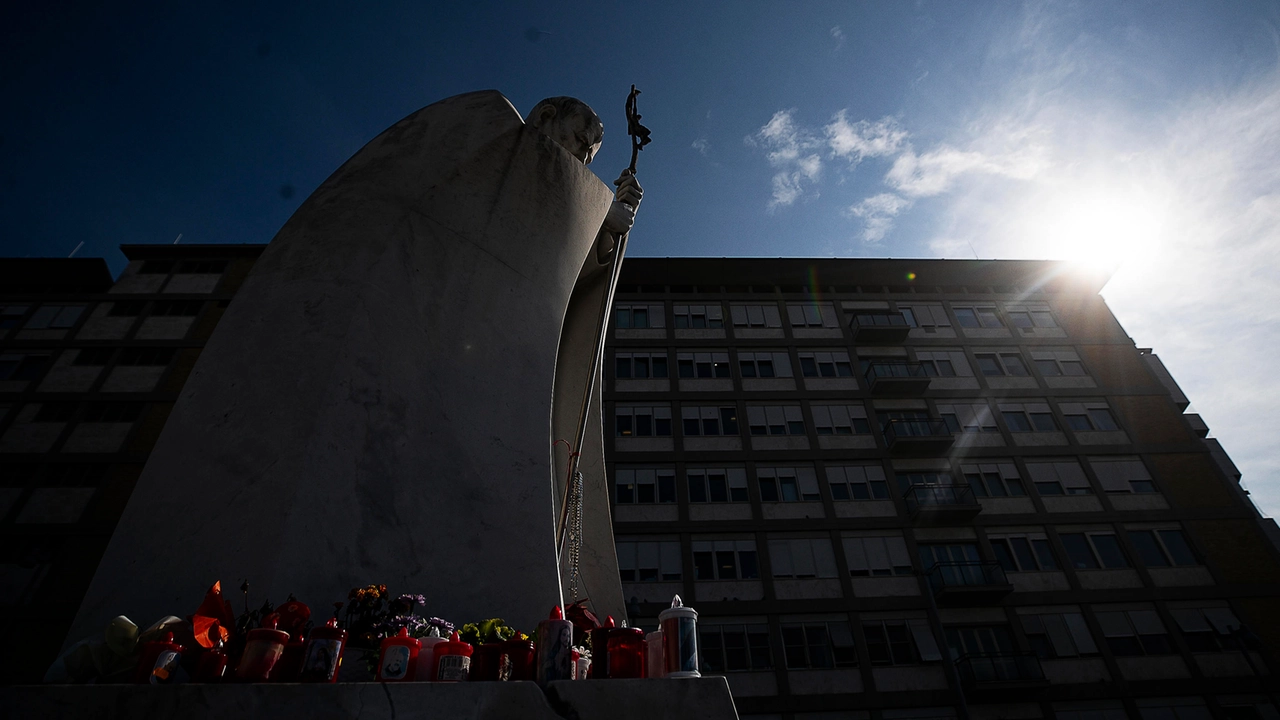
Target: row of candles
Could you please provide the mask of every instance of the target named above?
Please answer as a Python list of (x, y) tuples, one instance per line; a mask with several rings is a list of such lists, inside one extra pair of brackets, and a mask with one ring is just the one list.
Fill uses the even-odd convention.
[[(541, 684), (557, 680), (627, 678), (699, 678), (696, 623), (697, 612), (675, 597), (670, 608), (659, 613), (659, 630), (647, 634), (639, 628), (612, 627), (612, 622), (591, 631), (592, 657), (582, 657), (573, 645), (574, 627), (557, 605), (549, 617), (538, 625), (537, 641), (515, 640), (473, 646), (460, 640), (456, 631), (449, 637), (412, 638), (406, 628), (381, 642), (376, 679), (383, 682), (432, 681), (535, 680)], [(233, 674), (241, 682), (336, 682), (348, 639), (347, 631), (339, 627), (336, 618), (311, 630), (305, 641), (276, 628), (276, 616), (269, 616), (260, 628), (248, 632), (244, 653)], [(145, 643), (134, 674), (134, 682), (160, 684), (173, 682), (185, 649), (170, 632), (164, 639)], [(202, 653), (192, 679), (197, 682), (218, 682), (226, 675), (227, 657), (218, 647)]]

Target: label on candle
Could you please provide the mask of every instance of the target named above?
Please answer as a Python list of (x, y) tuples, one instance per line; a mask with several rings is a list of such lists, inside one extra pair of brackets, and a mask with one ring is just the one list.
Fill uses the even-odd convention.
[(386, 648), (383, 654), (381, 674), (383, 680), (403, 680), (408, 671), (410, 656), (410, 648), (403, 645), (393, 645)]
[(500, 655), (498, 666), (498, 681), (511, 681), (513, 672), (513, 663), (510, 655), (504, 653)]
[(304, 673), (318, 677), (331, 678), (336, 669), (341, 652), (342, 642), (337, 639), (315, 639), (310, 642), (310, 647), (304, 662)]
[(444, 655), (439, 658), (439, 665), (437, 677), (437, 681), (459, 682), (466, 681), (469, 675), (470, 657), (462, 655)]
[(157, 658), (150, 677), (150, 684), (168, 684), (173, 683), (181, 661), (181, 653), (167, 650), (160, 653)]

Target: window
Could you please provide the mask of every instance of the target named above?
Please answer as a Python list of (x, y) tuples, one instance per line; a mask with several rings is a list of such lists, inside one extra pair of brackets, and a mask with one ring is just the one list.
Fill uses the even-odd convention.
[(1061, 403), (1060, 405), (1066, 424), (1074, 431), (1078, 432), (1101, 431), (1118, 431), (1120, 428), (1106, 403), (1092, 402), (1094, 403)]
[(86, 305), (43, 305), (38, 307), (24, 325), (25, 329), (63, 329), (72, 327), (80, 317)]
[(615, 356), (615, 377), (621, 379), (668, 378), (668, 358), (666, 352), (617, 352)]
[(1058, 327), (1047, 304), (1027, 304), (1015, 305), (1011, 304), (1005, 306), (1006, 313), (1014, 327), (1021, 328), (1054, 328)]
[(1039, 372), (1046, 377), (1056, 377), (1060, 376), (1079, 377), (1087, 374), (1076, 352), (1072, 349), (1040, 350), (1031, 350), (1030, 355)]
[(682, 570), (680, 544), (678, 541), (631, 541), (619, 540), (616, 545), (621, 582), (666, 582), (682, 580)]
[(829, 538), (782, 539), (770, 538), (769, 547), (773, 578), (836, 578), (837, 574), (834, 556)]
[(952, 306), (959, 325), (964, 328), (999, 328), (1003, 326), (996, 313), (994, 305), (977, 305), (973, 306)]
[(786, 304), (789, 322), (794, 327), (825, 328), (835, 328), (839, 327), (833, 304), (812, 302), (798, 303), (792, 302)]
[(1134, 457), (1089, 457), (1089, 464), (1094, 471), (1104, 491), (1110, 493), (1153, 493), (1157, 490), (1141, 459)]
[(877, 465), (864, 466), (860, 465), (851, 466), (826, 466), (826, 472), (829, 486), (834, 500), (868, 500), (872, 499), (885, 500), (890, 498), (883, 468)]
[(224, 260), (188, 260), (182, 262), (179, 266), (177, 272), (185, 274), (219, 274), (225, 271), (228, 262)]
[(1014, 464), (1010, 461), (975, 464), (965, 464), (960, 466), (961, 473), (972, 490), (975, 497), (1018, 497), (1026, 495), (1025, 488)]
[(672, 503), (676, 502), (675, 478), (673, 467), (618, 466), (614, 472), (615, 495), (617, 504), (639, 504)]
[(770, 670), (772, 666), (768, 624), (755, 624), (711, 625), (699, 623), (698, 649), (701, 655), (700, 669), (707, 675), (725, 672)]
[(923, 662), (932, 662), (942, 660), (934, 637), (925, 619), (911, 619), (909, 620), (889, 620), (863, 621), (862, 626), (871, 663), (876, 666), (893, 665), (908, 665)]
[(947, 627), (944, 631), (952, 658), (957, 659), (966, 655), (1008, 655), (1014, 653), (1014, 646), (1008, 627), (1003, 625), (989, 625), (985, 626), (971, 626)]
[[(1139, 709), (1139, 720), (1210, 720), (1213, 716), (1208, 710), (1203, 701), (1198, 698), (1187, 697), (1185, 698), (1172, 698), (1140, 699), (1136, 701)], [(1234, 717), (1228, 708), (1224, 708), (1223, 716), (1230, 718)], [(1257, 709), (1249, 708), (1253, 713), (1250, 718), (1257, 717)]]
[(926, 374), (932, 377), (954, 377), (959, 376), (970, 377), (972, 374), (964, 352), (959, 350), (916, 351), (917, 361), (924, 366)]
[(28, 353), (10, 353), (0, 354), (0, 381), (9, 381), (18, 382), (34, 380), (42, 376), (50, 361), (50, 356), (47, 352), (41, 353)]
[(1207, 608), (1172, 608), (1170, 612), (1183, 634), (1184, 638), (1192, 652), (1242, 651), (1248, 644), (1242, 642), (1241, 623), (1229, 607), (1209, 607)]
[(615, 410), (615, 428), (617, 437), (671, 437), (671, 412), (669, 406), (644, 406), (618, 405)]
[(167, 274), (171, 272), (175, 265), (175, 261), (171, 260), (160, 260), (149, 260), (144, 262), (139, 270), (139, 274)]
[(176, 351), (172, 348), (152, 347), (135, 347), (122, 349), (119, 361), (119, 365), (136, 366), (167, 366), (172, 360)]
[(1098, 650), (1082, 614), (1078, 612), (1066, 612), (1064, 613), (1045, 613), (1021, 615), (1021, 623), (1034, 652), (1039, 659), (1056, 659), (1098, 654)]
[(38, 410), (33, 419), (33, 422), (42, 423), (68, 422), (73, 418), (77, 405), (74, 403), (45, 403), (40, 405)]
[(693, 555), (696, 580), (716, 580), (759, 579), (759, 573), (755, 542), (751, 540), (716, 540), (712, 541), (694, 541), (693, 546)]
[(843, 537), (843, 545), (848, 563), (850, 577), (884, 577), (896, 575), (911, 575), (914, 571), (904, 538), (900, 535), (857, 537)]
[(724, 327), (722, 307), (718, 304), (713, 305), (674, 305), (674, 328), (679, 329), (701, 329), (705, 328), (716, 329)]
[(118, 402), (101, 402), (97, 403), (90, 403), (87, 407), (84, 417), (84, 422), (118, 423), (130, 423), (136, 421), (139, 417), (144, 406), (140, 403)]
[(800, 406), (796, 405), (770, 405), (766, 406), (756, 405), (749, 405), (747, 409), (751, 435), (802, 435), (806, 433)]
[(20, 326), (22, 318), (25, 314), (29, 306), (25, 305), (4, 305), (0, 307), (0, 330), (11, 329)]
[(687, 467), (686, 474), (689, 490), (689, 499), (691, 503), (722, 502), (749, 503), (745, 468), (723, 468)]
[(785, 623), (781, 627), (786, 665), (789, 670), (806, 669), (826, 669), (844, 667), (857, 667), (857, 655), (849, 623), (836, 621), (821, 622)]
[(1128, 536), (1144, 566), (1149, 567), (1191, 566), (1199, 565), (1181, 529), (1155, 529), (1153, 530), (1127, 530)]
[(1043, 496), (1070, 495), (1081, 495), (1092, 494), (1092, 488), (1080, 465), (1072, 459), (1027, 462), (1027, 469), (1031, 479), (1039, 494)]
[(945, 421), (951, 433), (962, 433), (983, 432), (998, 433), (999, 431), (988, 405), (985, 401), (963, 402), (937, 405), (937, 410), (941, 419)]
[(997, 562), (1007, 572), (1029, 572), (1058, 570), (1047, 536), (1043, 533), (1021, 533), (1015, 534), (988, 536)]
[(740, 352), (738, 354), (741, 377), (746, 378), (770, 378), (779, 377), (788, 378), (793, 376), (789, 356), (786, 352), (772, 351)]
[(1123, 656), (1158, 655), (1172, 653), (1168, 632), (1156, 612), (1152, 610), (1129, 610), (1122, 611), (1097, 612), (1097, 617), (1107, 644), (1114, 655)]
[(664, 328), (664, 314), (663, 305), (644, 305), (616, 304), (614, 311), (614, 324), (616, 329), (637, 329)]
[(79, 350), (72, 363), (75, 366), (104, 366), (108, 364), (114, 352), (113, 348), (87, 348)]
[(757, 480), (762, 502), (819, 502), (821, 498), (814, 469), (808, 465), (800, 467), (757, 467)]
[(1131, 720), (1119, 700), (1114, 702), (1090, 703), (1072, 703), (1072, 708), (1062, 709), (1060, 703), (1055, 703), (1054, 720)]
[(848, 353), (844, 351), (800, 351), (799, 356), (803, 377), (821, 377), (825, 378), (852, 377), (853, 373)]
[(895, 472), (895, 478), (900, 490), (904, 491), (913, 486), (922, 485), (952, 485), (952, 478), (950, 473), (946, 471), (915, 471), (913, 472)]
[(1020, 354), (1016, 352), (1003, 352), (999, 353), (975, 353), (975, 359), (981, 373), (985, 376), (1003, 376), (1024, 377), (1030, 374)]
[(871, 432), (865, 408), (862, 404), (850, 405), (822, 405), (814, 404), (811, 408), (815, 424), (815, 430), (818, 435), (844, 435), (867, 434)]
[(752, 304), (734, 303), (730, 305), (731, 317), (734, 326), (744, 328), (781, 328), (780, 314), (776, 304)]
[(932, 328), (937, 327), (950, 327), (951, 323), (941, 303), (912, 303), (908, 304), (898, 303), (898, 309), (910, 327)]
[(126, 300), (124, 301), (117, 301), (112, 304), (108, 312), (108, 316), (117, 317), (136, 317), (142, 314), (146, 302), (139, 300)]
[(681, 406), (683, 435), (687, 437), (700, 436), (739, 436), (739, 429), (736, 416), (737, 408), (733, 406)]
[(1075, 569), (1126, 568), (1130, 565), (1120, 548), (1114, 532), (1087, 532), (1085, 533), (1061, 533), (1060, 537), (1069, 559)]
[(193, 317), (198, 314), (204, 302), (197, 300), (191, 300), (185, 301), (177, 300), (175, 301), (157, 301), (154, 306), (151, 315), (156, 316)]
[(731, 378), (728, 351), (722, 351), (718, 352), (681, 352), (677, 354), (679, 377), (684, 378)]
[(917, 546), (923, 569), (927, 572), (936, 565), (940, 563), (945, 565), (979, 563), (981, 560), (976, 543), (947, 543), (945, 544), (922, 544)]
[(1057, 432), (1058, 428), (1047, 403), (999, 403), (998, 407), (1010, 433), (1043, 432)]

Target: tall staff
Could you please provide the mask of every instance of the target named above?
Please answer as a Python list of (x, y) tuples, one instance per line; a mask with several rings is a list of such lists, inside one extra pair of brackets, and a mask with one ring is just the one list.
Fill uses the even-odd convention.
[[(566, 535), (572, 530), (576, 541), (570, 545), (571, 573), (571, 590), (575, 592), (578, 569), (578, 554), (581, 541), (581, 526), (582, 478), (579, 469), (580, 451), (585, 441), (588, 417), (595, 381), (602, 359), (608, 321), (629, 235), (629, 231), (619, 236), (611, 261), (609, 281), (598, 319), (598, 340), (582, 399), (574, 445), (570, 449), (568, 476), (557, 527), (557, 557), (563, 552)], [(640, 123), (641, 115), (637, 112), (636, 98), (640, 93), (633, 83), (625, 105), (629, 134), (632, 146), (631, 160), (628, 172), (634, 177), (639, 151), (650, 142), (650, 130)]]

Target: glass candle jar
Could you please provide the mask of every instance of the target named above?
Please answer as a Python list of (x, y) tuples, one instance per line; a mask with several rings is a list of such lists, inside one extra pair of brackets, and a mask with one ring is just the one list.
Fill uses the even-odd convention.
[(608, 677), (613, 679), (624, 678), (645, 678), (646, 646), (644, 631), (638, 628), (615, 628), (609, 632), (607, 647)]

